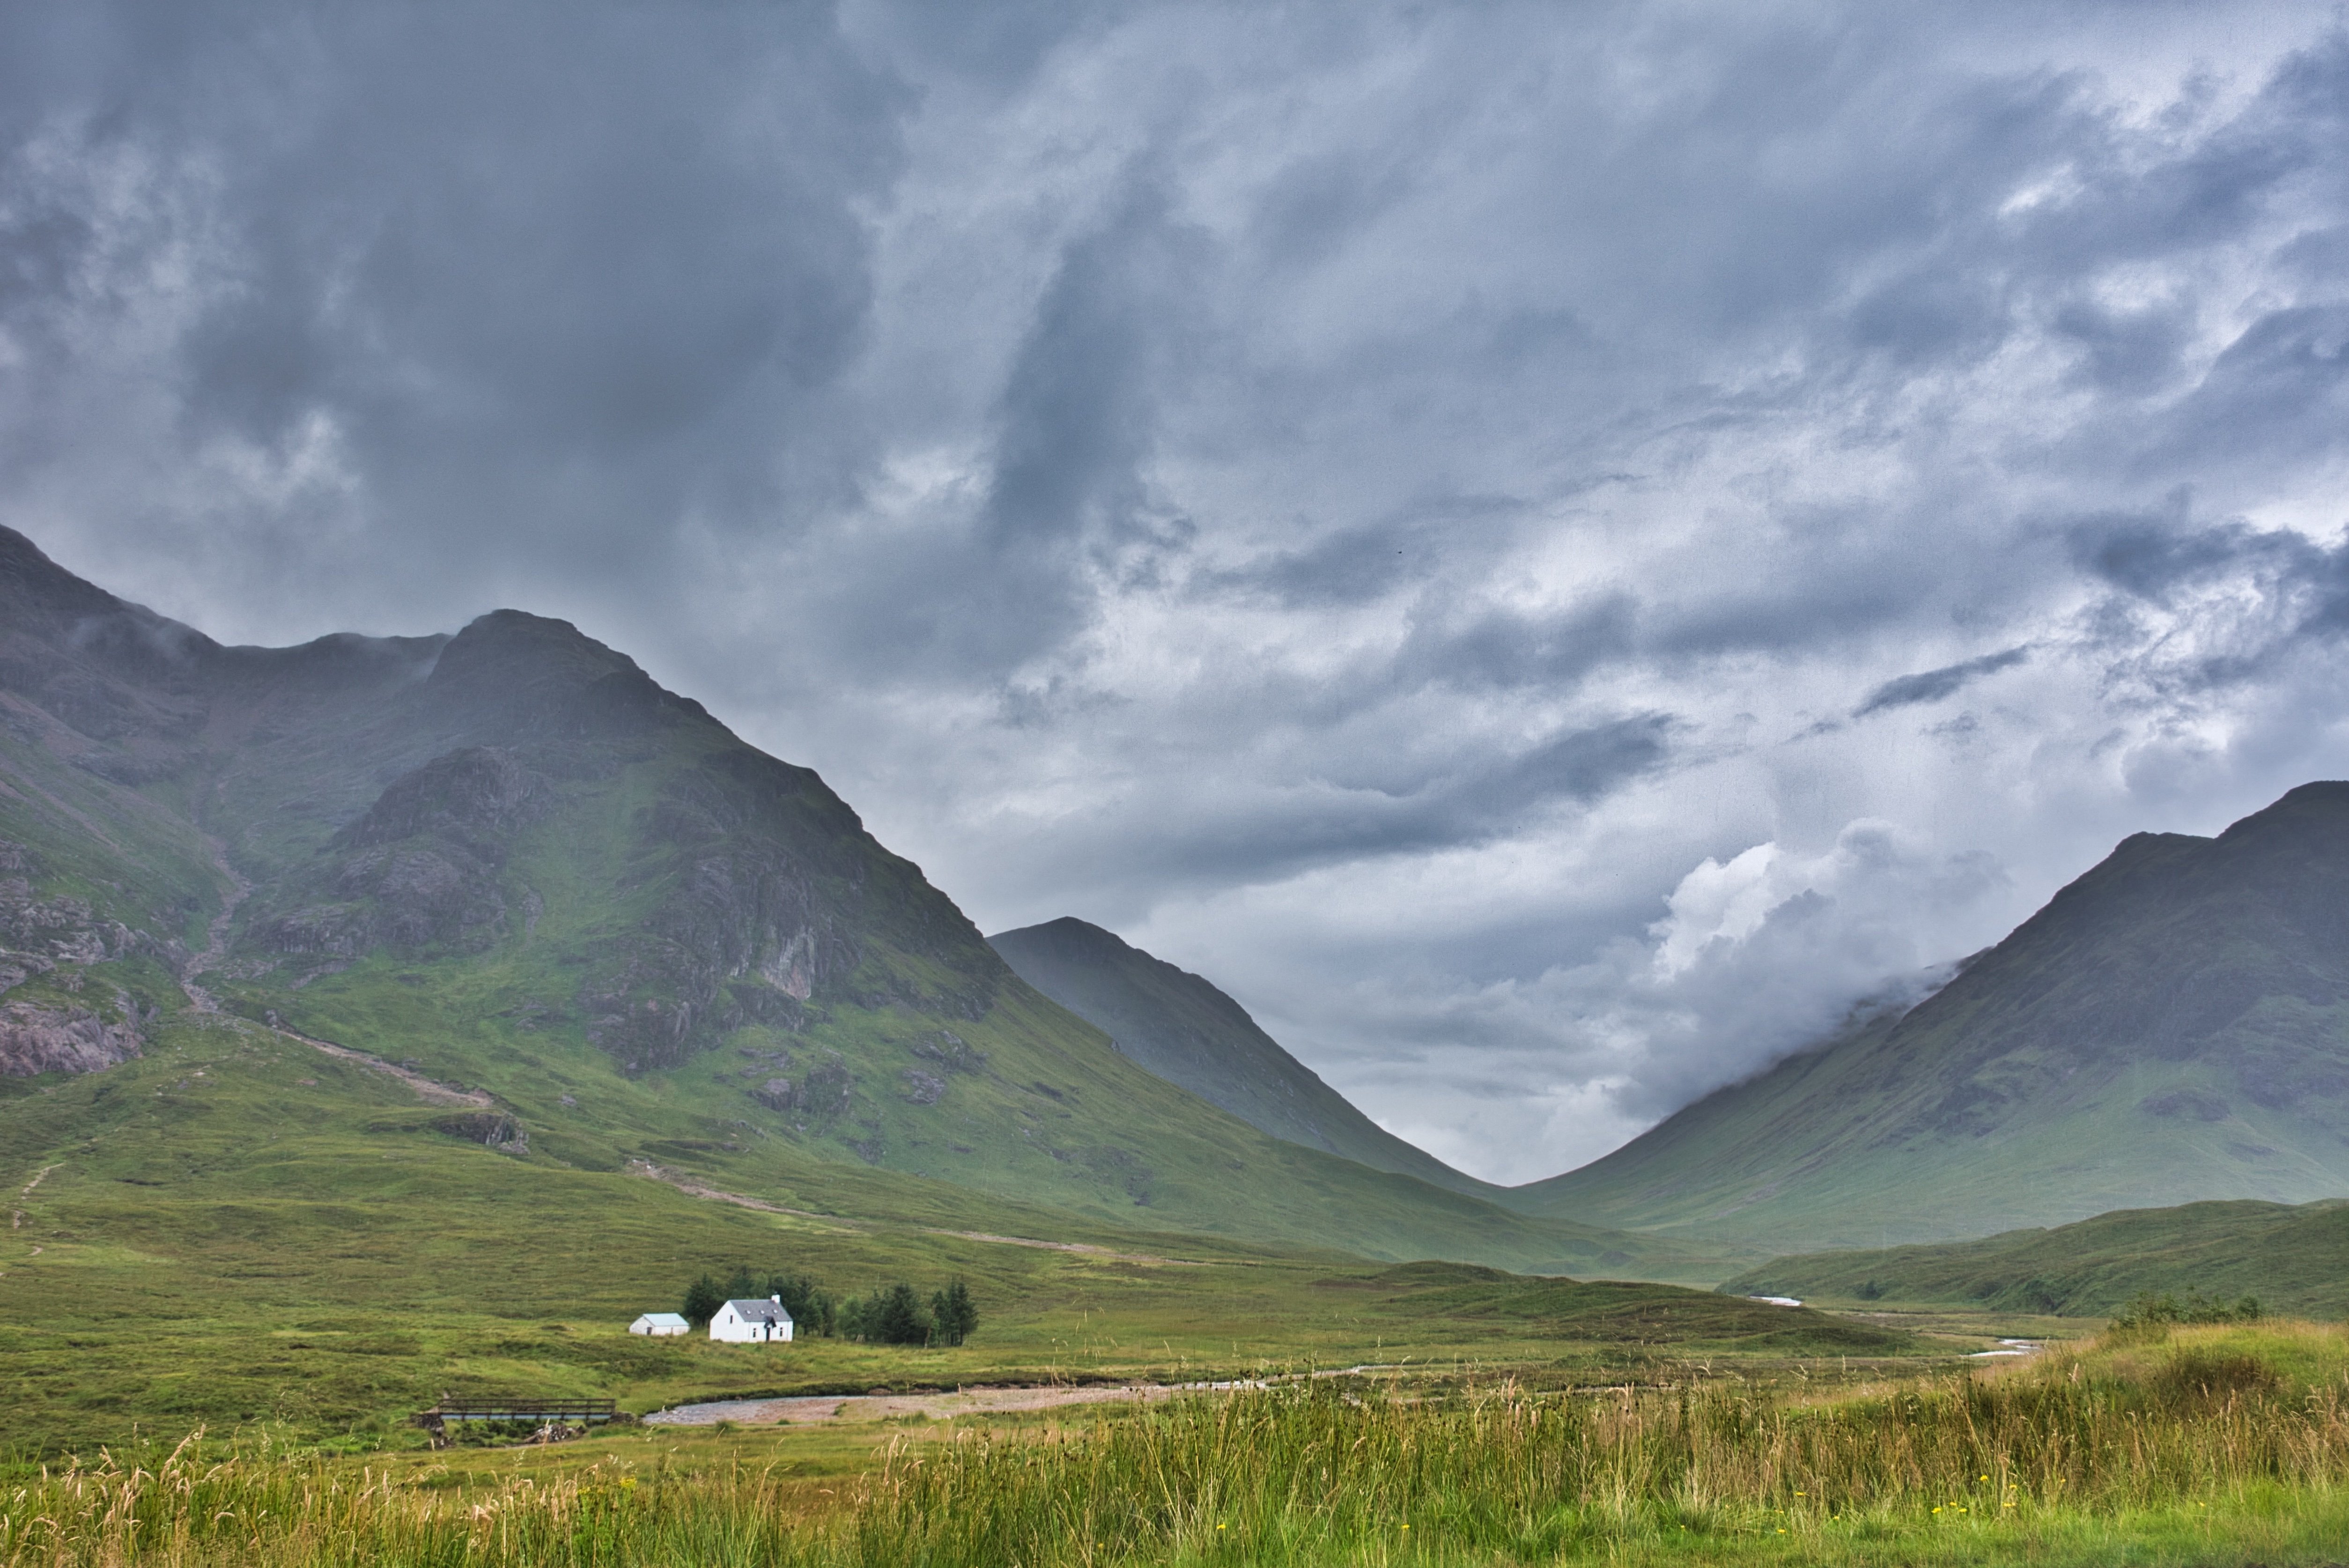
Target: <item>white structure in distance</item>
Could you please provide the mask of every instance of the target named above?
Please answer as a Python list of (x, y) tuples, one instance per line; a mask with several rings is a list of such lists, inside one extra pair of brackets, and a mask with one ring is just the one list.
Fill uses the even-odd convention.
[(641, 1315), (629, 1325), (629, 1332), (634, 1334), (657, 1336), (680, 1336), (688, 1333), (690, 1324), (685, 1317), (673, 1313), (649, 1313)]
[(793, 1336), (793, 1321), (777, 1295), (765, 1299), (729, 1300), (711, 1319), (709, 1331), (710, 1340), (730, 1343), (790, 1342)]

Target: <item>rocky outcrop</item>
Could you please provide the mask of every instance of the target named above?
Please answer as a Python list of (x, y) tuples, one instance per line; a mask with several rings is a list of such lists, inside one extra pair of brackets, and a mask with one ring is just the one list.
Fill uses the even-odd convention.
[(36, 972), (46, 972), (58, 963), (92, 963), (120, 956), (137, 946), (137, 935), (121, 923), (98, 919), (87, 901), (68, 897), (44, 899), (35, 896), (26, 877), (0, 876), (0, 962), (32, 963)]
[(528, 1153), (528, 1132), (513, 1116), (494, 1111), (452, 1114), (436, 1118), (429, 1124), (432, 1129), (449, 1136), (481, 1144), (494, 1151), (516, 1155)]
[(79, 1074), (102, 1070), (140, 1055), (143, 1042), (134, 1023), (125, 1021), (111, 1021), (83, 1008), (46, 1007), (23, 1001), (0, 1004), (0, 1075), (26, 1076), (52, 1072)]
[(332, 898), (307, 904), (260, 926), (259, 942), (276, 952), (350, 959), (379, 945), (411, 953), (434, 949), (476, 952), (495, 944), (508, 929), (508, 907), (498, 883), (515, 834), (544, 811), (553, 798), (550, 784), (508, 748), (466, 747), (443, 754), (394, 781), (361, 817), (337, 836), (334, 847), (341, 853), (326, 888)]
[(78, 989), (80, 979), (71, 967), (119, 958), (144, 945), (140, 935), (119, 922), (98, 919), (86, 901), (71, 897), (43, 898), (36, 896), (26, 874), (36, 869), (33, 857), (22, 845), (0, 839), (0, 994), (33, 979), (57, 973), (61, 965), (68, 967), (63, 979), (67, 989)]
[(912, 1048), (914, 1054), (936, 1063), (951, 1073), (978, 1074), (986, 1068), (988, 1059), (986, 1053), (978, 1050), (951, 1031), (941, 1030), (915, 1043)]
[(476, 746), (459, 749), (436, 758), (388, 785), (368, 811), (344, 831), (343, 841), (356, 847), (391, 844), (426, 835), (457, 843), (476, 856), (502, 861), (511, 835), (538, 815), (550, 795), (546, 781), (523, 763), (518, 753), (507, 748)]

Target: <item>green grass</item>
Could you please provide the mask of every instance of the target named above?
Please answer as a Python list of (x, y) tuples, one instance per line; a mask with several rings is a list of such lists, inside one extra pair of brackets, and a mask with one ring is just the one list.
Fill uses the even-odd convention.
[(1723, 1289), (1845, 1303), (1950, 1303), (2078, 1315), (2109, 1315), (2142, 1293), (2201, 1294), (2231, 1302), (2252, 1295), (2270, 1311), (2329, 1318), (2349, 1315), (2349, 1203), (2335, 1199), (2299, 1207), (2239, 1200), (2113, 1212), (2069, 1226), (2015, 1231), (1971, 1241), (1799, 1255), (1778, 1259), (1725, 1282)]
[(715, 1436), (691, 1455), (661, 1437), (613, 1434), (503, 1469), (475, 1463), (425, 1469), (190, 1450), (134, 1454), (35, 1479), (0, 1496), (0, 1564), (26, 1568), (122, 1563), (301, 1564), (807, 1564), (807, 1568), (1116, 1563), (2317, 1563), (2349, 1531), (2349, 1417), (2341, 1334), (2301, 1326), (2197, 1332), (2057, 1357), (2033, 1367), (1816, 1396), (1719, 1385), (1542, 1395), (1506, 1384), (1442, 1393), (1324, 1381), (1057, 1421), (905, 1431), (868, 1454), (861, 1476), (792, 1455), (805, 1434)]

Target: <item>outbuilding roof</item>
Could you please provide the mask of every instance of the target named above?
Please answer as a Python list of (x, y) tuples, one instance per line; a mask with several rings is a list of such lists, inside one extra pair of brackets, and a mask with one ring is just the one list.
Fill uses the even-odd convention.
[(670, 1313), (647, 1313), (640, 1315), (638, 1321), (664, 1326), (690, 1326), (688, 1320), (680, 1314)]
[(791, 1314), (778, 1303), (768, 1299), (741, 1299), (730, 1301), (725, 1304), (734, 1310), (738, 1316), (749, 1321), (788, 1323), (792, 1321)]

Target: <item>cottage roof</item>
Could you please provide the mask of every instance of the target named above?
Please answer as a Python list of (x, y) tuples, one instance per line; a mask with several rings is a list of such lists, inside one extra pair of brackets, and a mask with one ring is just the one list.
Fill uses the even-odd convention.
[(730, 1301), (725, 1304), (734, 1310), (738, 1316), (745, 1320), (781, 1323), (792, 1322), (791, 1314), (778, 1303), (768, 1299), (739, 1299)]

